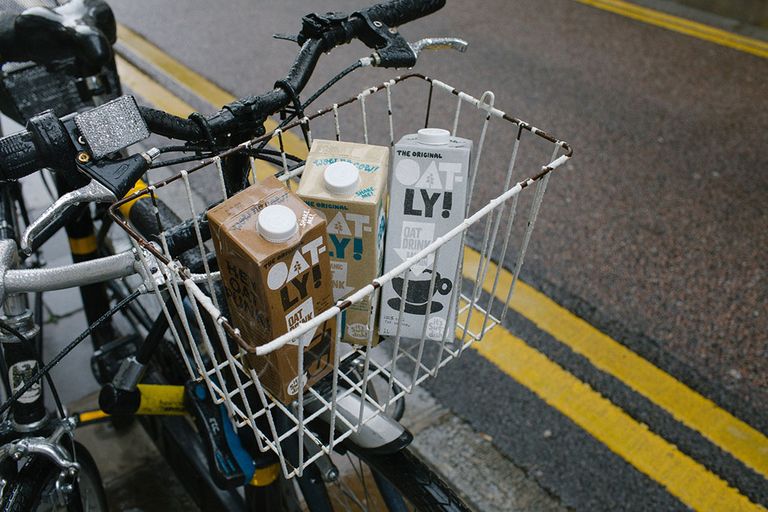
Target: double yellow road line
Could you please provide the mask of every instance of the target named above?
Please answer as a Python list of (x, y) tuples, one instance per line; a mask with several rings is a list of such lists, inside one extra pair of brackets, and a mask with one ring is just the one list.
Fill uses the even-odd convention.
[[(593, 436), (615, 453), (661, 485), (685, 504), (697, 510), (763, 510), (700, 463), (683, 453), (674, 445), (653, 432), (546, 356), (499, 325), (474, 346), (480, 354)], [(510, 307), (531, 321), (539, 328), (587, 359), (594, 367), (616, 378), (672, 415), (677, 421), (694, 430), (762, 476), (768, 479), (768, 438), (763, 434), (571, 313), (525, 283), (519, 282)], [(197, 97), (218, 106), (233, 100), (234, 96), (201, 75), (185, 66), (126, 27), (119, 26), (119, 41), (143, 61), (173, 79)], [(160, 108), (178, 115), (188, 115), (193, 108), (125, 59), (118, 57), (118, 68), (124, 84)], [(464, 276), (473, 280), (479, 261), (479, 254), (468, 247), (465, 251)], [(306, 148), (299, 138), (286, 133), (283, 138), (288, 152), (301, 156), (306, 155)], [(512, 275), (501, 268), (498, 290), (506, 291), (511, 283)], [(497, 268), (492, 263), (483, 286), (490, 293)], [(275, 128), (271, 120), (266, 129)], [(583, 3), (617, 3), (584, 1)]]
[(649, 24), (724, 46), (764, 58), (768, 58), (768, 43), (757, 39), (737, 34), (683, 18), (640, 6), (620, 0), (575, 0), (580, 3)]

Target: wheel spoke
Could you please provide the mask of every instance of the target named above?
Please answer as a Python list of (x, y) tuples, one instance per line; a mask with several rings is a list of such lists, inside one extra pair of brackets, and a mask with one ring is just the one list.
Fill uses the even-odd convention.
[(370, 505), (370, 500), (369, 502), (370, 496), (368, 490), (363, 466), (362, 461), (358, 458), (359, 469), (359, 473), (361, 477), (361, 481), (363, 489), (366, 507), (366, 511)]
[(342, 495), (346, 498), (344, 504), (346, 510), (350, 511), (352, 510), (349, 506), (347, 500), (351, 500), (359, 509), (364, 512), (367, 511), (367, 507), (359, 500), (353, 491), (348, 489), (346, 485), (341, 483), (342, 482), (337, 482), (337, 488), (341, 491)]

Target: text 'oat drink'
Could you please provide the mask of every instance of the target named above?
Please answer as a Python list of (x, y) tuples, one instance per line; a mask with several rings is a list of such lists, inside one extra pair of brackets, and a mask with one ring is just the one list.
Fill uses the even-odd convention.
[[(339, 300), (368, 284), (379, 275), (382, 267), (388, 166), (390, 149), (382, 146), (322, 140), (315, 140), (309, 153), (297, 193), (309, 205), (323, 212), (326, 216), (329, 244), (329, 251), (334, 299)], [(376, 317), (374, 296), (368, 296), (352, 305), (342, 314), (343, 341), (356, 344), (366, 344), (370, 336), (372, 345), (379, 340), (374, 324)]]
[[(332, 306), (331, 276), (325, 220), (320, 212), (308, 206), (274, 177), (270, 177), (233, 196), (210, 210), (207, 215), (227, 300), (229, 317), (245, 341), (255, 347), (266, 343), (298, 327)], [(335, 335), (335, 318), (312, 331), (265, 356), (248, 355), (248, 363), (257, 371), (261, 383), (271, 394), (284, 403), (291, 403), (305, 387), (316, 382), (332, 368)], [(298, 355), (300, 343), (304, 348), (303, 368), (299, 372)]]
[[(414, 134), (404, 136), (394, 147), (385, 256), (385, 272), (390, 271), (462, 222), (466, 212), (468, 173), (472, 141), (451, 136), (447, 130), (425, 128)], [(399, 321), (401, 337), (421, 338), (426, 317), (426, 335), (428, 339), (441, 340), (445, 332), (451, 337), (456, 314), (452, 291), (457, 285), (454, 281), (457, 269), (461, 261), (461, 237), (457, 236), (441, 247), (436, 266), (432, 254), (416, 264), (408, 272), (407, 292), (403, 276), (398, 276), (382, 288), (379, 333), (383, 335), (396, 335)], [(429, 312), (430, 289), (433, 276), (432, 299)], [(450, 328), (446, 332), (446, 322)], [(454, 293), (460, 293), (460, 287)]]

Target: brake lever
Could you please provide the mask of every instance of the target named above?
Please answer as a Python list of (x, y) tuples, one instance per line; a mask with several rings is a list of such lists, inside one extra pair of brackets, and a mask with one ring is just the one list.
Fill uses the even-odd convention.
[[(84, 162), (78, 162), (77, 168), (90, 179), (86, 184), (61, 196), (27, 227), (21, 237), (20, 248), (26, 255), (31, 255), (53, 232), (50, 227), (60, 222), (66, 215), (68, 210), (81, 204), (98, 203), (112, 203), (123, 197), (133, 185), (149, 167), (153, 160), (159, 153), (158, 149), (153, 148), (145, 152), (118, 161)], [(81, 151), (80, 155), (87, 155)]]
[(20, 249), (29, 256), (38, 247), (42, 240), (41, 234), (48, 231), (49, 226), (53, 225), (66, 216), (68, 210), (80, 204), (94, 202), (113, 202), (117, 200), (116, 195), (100, 183), (92, 179), (84, 186), (62, 195), (25, 229), (20, 239)]
[(444, 37), (424, 38), (412, 43), (407, 42), (395, 32), (391, 33), (392, 39), (388, 45), (376, 51), (369, 57), (361, 60), (362, 64), (367, 66), (382, 67), (412, 67), (415, 63), (421, 52), (425, 50), (438, 50), (449, 49), (464, 53), (468, 47), (469, 43), (463, 39), (450, 37)]

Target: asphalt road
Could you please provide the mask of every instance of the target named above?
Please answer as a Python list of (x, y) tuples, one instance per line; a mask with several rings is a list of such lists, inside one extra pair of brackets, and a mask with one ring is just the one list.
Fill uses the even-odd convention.
[[(429, 35), (456, 35), (472, 43), (466, 56), (443, 52), (425, 55), (416, 70), (476, 94), (493, 88), (497, 106), (570, 142), (577, 156), (551, 182), (522, 276), (553, 299), (763, 432), (768, 431), (768, 310), (768, 271), (765, 254), (768, 238), (766, 155), (763, 149), (768, 120), (765, 101), (768, 66), (761, 58), (591, 8), (571, 0), (496, 1), (450, 3), (441, 13), (401, 29), (410, 40)], [(437, 397), (480, 431), (487, 432), (501, 450), (567, 506), (582, 510), (685, 508), (658, 483), (647, 477), (477, 354), (471, 353), (445, 372), (432, 388)], [(247, 0), (166, 2), (112, 1), (118, 19), (191, 68), (238, 96), (266, 90), (284, 73), (297, 48), (289, 42), (271, 40), (272, 32), (297, 32), (301, 15), (309, 11), (352, 10), (362, 3), (347, 1), (302, 2), (294, 0), (255, 5)], [(766, 480), (694, 432), (679, 426), (663, 409), (643, 399), (531, 327), (522, 317), (511, 315), (508, 328), (686, 452), (695, 456), (757, 503), (768, 504)], [(366, 51), (358, 44), (343, 48), (323, 61), (312, 83), (316, 86)], [(343, 98), (392, 74), (370, 69), (338, 86), (332, 98)], [(498, 176), (488, 175), (478, 182), (478, 197), (486, 199), (498, 194)], [(542, 161), (526, 154), (522, 163), (532, 170)], [(434, 122), (451, 122), (447, 113)]]

